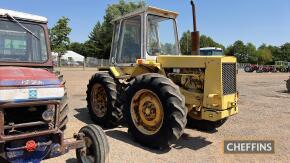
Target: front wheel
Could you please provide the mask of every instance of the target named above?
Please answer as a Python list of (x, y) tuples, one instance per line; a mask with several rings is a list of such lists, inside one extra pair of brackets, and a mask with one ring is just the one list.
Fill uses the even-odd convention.
[(60, 113), (59, 118), (60, 124), (59, 122), (59, 127), (63, 132), (66, 128), (66, 126), (68, 122), (68, 115), (69, 111), (68, 100), (68, 95), (67, 90), (65, 84), (66, 86), (66, 81), (64, 80), (64, 76), (59, 73), (61, 72), (55, 72), (55, 73), (57, 76), (59, 80), (64, 87), (64, 95), (60, 102), (59, 109), (60, 107)]
[(83, 138), (85, 142), (85, 147), (81, 149), (77, 149), (76, 151), (76, 155), (78, 163), (108, 163), (109, 161), (109, 146), (108, 141), (105, 134), (101, 128), (95, 125), (90, 125), (83, 127), (78, 133), (82, 133), (84, 137)]
[(116, 106), (118, 93), (117, 90), (117, 85), (113, 78), (109, 73), (101, 72), (92, 76), (87, 87), (87, 107), (89, 111), (91, 119), (98, 125), (102, 126), (103, 127), (108, 127), (110, 128), (118, 126), (119, 123), (123, 116), (122, 111)]
[(222, 126), (227, 120), (227, 118), (220, 120), (214, 122), (205, 120), (197, 120), (190, 117), (188, 117), (188, 127), (190, 127), (201, 131), (205, 131), (207, 132), (212, 131)]
[(186, 118), (187, 112), (187, 108), (185, 107), (185, 103), (184, 96), (180, 92), (178, 87), (169, 79), (161, 75), (157, 74), (145, 74), (136, 77), (133, 81), (131, 81), (125, 92), (127, 98), (124, 109), (125, 113), (125, 117), (128, 124), (128, 129), (131, 133), (135, 140), (145, 146), (152, 148), (167, 148), (172, 142), (178, 140), (183, 133), (185, 126), (187, 122)]

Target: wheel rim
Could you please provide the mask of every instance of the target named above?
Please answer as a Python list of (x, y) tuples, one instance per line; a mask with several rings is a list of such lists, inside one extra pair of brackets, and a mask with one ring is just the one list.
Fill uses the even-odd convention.
[(95, 161), (94, 153), (95, 153), (94, 149), (94, 145), (92, 141), (89, 137), (84, 137), (86, 147), (85, 145), (85, 147), (81, 149), (80, 153), (81, 159), (83, 163), (94, 163)]
[(131, 103), (130, 111), (131, 113), (131, 117), (136, 128), (142, 133), (146, 135), (152, 135), (156, 133), (161, 129), (163, 122), (164, 116), (164, 112), (161, 101), (155, 93), (149, 90), (143, 89), (139, 91), (133, 96)]
[(91, 94), (91, 106), (93, 111), (97, 117), (104, 117), (107, 111), (107, 95), (105, 90), (103, 86), (102, 85), (97, 83), (93, 86)]

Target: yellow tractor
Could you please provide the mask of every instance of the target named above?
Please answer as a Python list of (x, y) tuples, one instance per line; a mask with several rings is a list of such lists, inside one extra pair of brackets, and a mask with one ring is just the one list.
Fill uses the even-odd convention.
[(238, 100), (237, 83), (237, 66), (235, 57), (215, 56), (199, 56), (199, 33), (196, 29), (195, 5), (192, 3), (194, 19), (194, 31), (192, 35), (193, 44), (192, 55), (188, 56), (181, 55), (178, 36), (176, 19), (178, 15), (177, 13), (153, 7), (147, 7), (128, 14), (114, 20), (114, 32), (112, 42), (112, 47), (109, 66), (100, 68), (98, 72), (90, 79), (87, 91), (87, 100), (89, 113), (93, 121), (100, 125), (107, 127), (117, 126), (123, 117), (128, 126), (128, 130), (137, 141), (146, 146), (154, 148), (167, 147), (180, 137), (183, 133), (186, 124), (191, 127), (201, 130), (213, 130), (219, 127), (231, 116), (239, 112), (237, 105)]

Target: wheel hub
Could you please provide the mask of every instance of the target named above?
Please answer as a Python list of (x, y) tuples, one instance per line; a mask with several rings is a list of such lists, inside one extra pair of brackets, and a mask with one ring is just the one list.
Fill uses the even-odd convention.
[(149, 121), (154, 121), (152, 120), (156, 119), (156, 108), (154, 104), (150, 102), (146, 102), (142, 107), (143, 107), (142, 109), (142, 113), (143, 113), (146, 120)]
[(102, 85), (97, 83), (93, 86), (91, 94), (91, 105), (96, 116), (102, 118), (100, 117), (104, 117), (107, 111), (107, 95), (105, 90), (103, 86)]
[(136, 126), (139, 131), (147, 135), (152, 135), (158, 132), (162, 126), (164, 113), (162, 105), (157, 95), (153, 92), (152, 91), (143, 89), (143, 90), (138, 91), (134, 96), (131, 103), (131, 114), (134, 125)]
[(89, 163), (93, 163), (95, 161), (93, 148), (93, 144), (91, 139), (87, 137), (84, 138), (85, 142), (85, 147), (81, 149), (81, 160), (84, 162)]

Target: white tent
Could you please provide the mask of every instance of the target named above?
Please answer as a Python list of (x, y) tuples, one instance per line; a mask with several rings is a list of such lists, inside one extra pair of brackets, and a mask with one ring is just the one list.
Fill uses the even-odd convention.
[[(63, 60), (70, 61), (72, 60), (76, 62), (83, 62), (84, 60), (84, 56), (81, 55), (72, 51), (68, 51), (63, 55), (62, 55), (61, 59)], [(58, 53), (56, 53), (52, 52), (52, 56), (56, 59), (57, 59)]]

